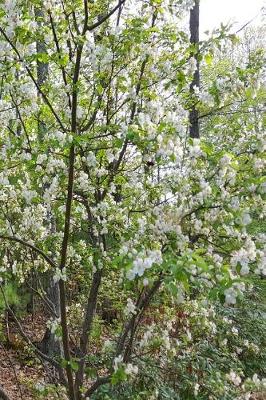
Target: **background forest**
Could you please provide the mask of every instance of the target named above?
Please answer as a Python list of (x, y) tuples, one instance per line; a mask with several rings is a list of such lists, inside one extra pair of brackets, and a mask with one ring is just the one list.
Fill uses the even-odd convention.
[(199, 35), (200, 2), (192, 0), (0, 0), (0, 344), (0, 400), (7, 400), (68, 400), (167, 400), (253, 400), (266, 399), (266, 331), (265, 132), (265, 26), (244, 26), (234, 33), (229, 25), (222, 25), (201, 39)]

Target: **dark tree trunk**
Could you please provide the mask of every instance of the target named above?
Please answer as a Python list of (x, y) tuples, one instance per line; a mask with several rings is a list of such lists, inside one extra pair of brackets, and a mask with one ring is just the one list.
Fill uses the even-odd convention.
[[(194, 88), (195, 86), (199, 88), (200, 84), (200, 74), (199, 51), (199, 1), (201, 0), (196, 0), (194, 6), (190, 12), (190, 42), (193, 47), (191, 57), (195, 58), (196, 64), (196, 68), (194, 72), (193, 79), (191, 83), (190, 88), (191, 97), (194, 98)], [(190, 125), (189, 129), (190, 137), (195, 138), (199, 138), (200, 134), (199, 129), (199, 115), (198, 111), (196, 107), (196, 102), (193, 100), (192, 106), (189, 112), (189, 121)]]

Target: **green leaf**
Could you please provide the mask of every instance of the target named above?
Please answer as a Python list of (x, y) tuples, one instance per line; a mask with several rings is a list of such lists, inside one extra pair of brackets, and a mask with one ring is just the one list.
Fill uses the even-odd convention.
[(127, 375), (123, 367), (120, 367), (114, 372), (111, 378), (111, 382), (114, 386), (115, 385), (122, 382), (127, 380)]
[(205, 61), (207, 65), (211, 65), (213, 61), (213, 55), (209, 53), (205, 55), (204, 58)]

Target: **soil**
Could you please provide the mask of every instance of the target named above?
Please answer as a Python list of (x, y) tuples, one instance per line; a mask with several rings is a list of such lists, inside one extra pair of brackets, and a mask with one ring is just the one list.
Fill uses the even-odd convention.
[[(12, 322), (10, 322), (9, 342), (0, 340), (0, 384), (11, 400), (34, 400), (35, 396), (34, 396), (32, 388), (36, 382), (45, 380), (46, 378), (44, 368), (32, 354), (30, 350), (20, 338)], [(22, 323), (23, 329), (26, 334), (33, 342), (37, 342), (41, 340), (43, 335), (43, 331), (40, 327), (45, 326), (43, 323), (43, 317), (40, 315), (35, 315), (33, 319), (30, 317), (25, 318)]]

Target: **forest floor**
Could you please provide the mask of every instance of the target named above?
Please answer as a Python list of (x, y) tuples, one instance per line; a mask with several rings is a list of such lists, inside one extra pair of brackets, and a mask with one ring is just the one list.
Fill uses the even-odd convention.
[[(0, 384), (11, 400), (36, 400), (36, 396), (34, 393), (34, 388), (37, 382), (42, 383), (47, 381), (48, 377), (47, 371), (41, 363), (37, 361), (36, 357), (32, 354), (29, 348), (19, 337), (12, 323), (11, 322), (9, 335), (11, 343), (7, 344), (0, 339)], [(32, 342), (40, 342), (44, 333), (41, 327), (45, 326), (43, 314), (36, 314), (33, 319), (29, 316), (23, 320), (22, 325), (25, 334), (30, 338)], [(257, 394), (253, 394), (250, 400), (266, 400), (266, 394), (258, 393)], [(44, 398), (46, 400), (52, 400), (51, 396)]]
[[(20, 339), (11, 322), (10, 326), (9, 339), (9, 343), (5, 343), (0, 340), (0, 383), (3, 388), (10, 398), (10, 400), (36, 400), (32, 389), (36, 382), (45, 380), (45, 374), (43, 366), (37, 362), (36, 358), (31, 353), (27, 345)], [(33, 342), (37, 342), (41, 340), (43, 336), (43, 331), (39, 328), (43, 326), (43, 317), (40, 315), (35, 315), (34, 318), (28, 317), (23, 320), (22, 326), (25, 333)]]

